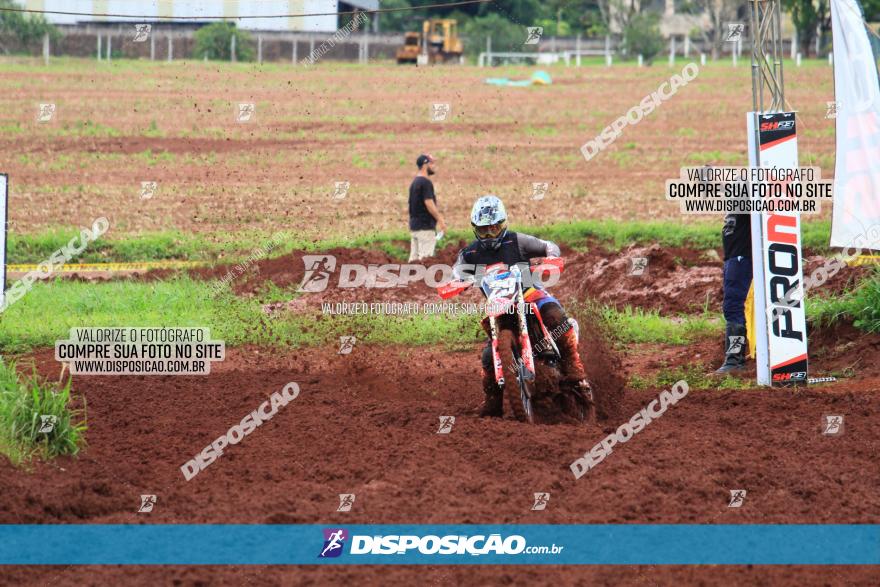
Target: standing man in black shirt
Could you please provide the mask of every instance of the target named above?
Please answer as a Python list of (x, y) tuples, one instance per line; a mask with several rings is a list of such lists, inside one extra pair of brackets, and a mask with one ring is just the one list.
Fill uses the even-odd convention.
[(728, 214), (725, 218), (722, 233), (724, 256), (723, 283), (723, 312), (726, 323), (725, 352), (725, 362), (715, 373), (721, 374), (744, 369), (748, 345), (746, 339), (745, 303), (752, 281), (751, 223), (749, 214)]
[(429, 177), (435, 174), (435, 160), (430, 154), (422, 154), (417, 159), (418, 173), (410, 185), (409, 194), (409, 226), (411, 233), (411, 250), (409, 258), (410, 263), (433, 255), (437, 239), (436, 232), (443, 233), (446, 229), (446, 225), (436, 205), (436, 197), (433, 184)]

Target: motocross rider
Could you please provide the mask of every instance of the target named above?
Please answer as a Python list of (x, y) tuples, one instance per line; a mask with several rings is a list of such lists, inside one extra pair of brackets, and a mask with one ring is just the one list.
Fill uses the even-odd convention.
[[(528, 264), (531, 259), (543, 257), (558, 257), (561, 249), (555, 244), (527, 234), (509, 231), (507, 227), (507, 215), (502, 201), (494, 195), (486, 195), (476, 199), (471, 212), (471, 222), (476, 240), (460, 251), (453, 270), (454, 277), (462, 281), (480, 280), (486, 267), (499, 262), (507, 265)], [(590, 389), (578, 350), (576, 323), (567, 317), (560, 303), (542, 288), (536, 279), (534, 284), (524, 282), (524, 297), (526, 302), (536, 303), (545, 327), (552, 333), (564, 332), (554, 340), (561, 356), (560, 365), (564, 382), (588, 393)], [(482, 353), (482, 383), (485, 399), (480, 413), (480, 417), (499, 417), (503, 416), (502, 391), (495, 379), (491, 344), (488, 339)], [(524, 277), (530, 272), (523, 270)]]

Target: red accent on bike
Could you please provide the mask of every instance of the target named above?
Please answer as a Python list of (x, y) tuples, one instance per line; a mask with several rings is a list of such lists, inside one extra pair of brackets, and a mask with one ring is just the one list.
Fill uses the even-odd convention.
[(533, 275), (541, 275), (545, 273), (554, 274), (558, 274), (562, 272), (564, 268), (564, 259), (561, 257), (545, 257), (543, 258), (536, 258), (531, 260), (531, 270)]
[(522, 332), (520, 336), (521, 358), (526, 369), (533, 377), (535, 375), (536, 371), (530, 338), (529, 337), (528, 332)]
[(485, 274), (489, 274), (495, 271), (503, 270), (507, 270), (508, 266), (504, 262), (499, 262), (485, 267)]
[(438, 293), (442, 299), (448, 299), (457, 296), (473, 284), (471, 282), (457, 281), (453, 281), (437, 287)]
[(516, 302), (512, 299), (502, 299), (487, 304), (486, 310), (487, 312), (487, 316), (496, 317), (508, 313), (510, 308)]
[(504, 379), (502, 363), (498, 346), (498, 339), (493, 337), (491, 341), (491, 346), (493, 359), (495, 379), (499, 384), (503, 384)]
[(544, 338), (538, 343), (542, 345), (544, 340), (553, 340), (545, 324), (544, 323), (538, 307), (536, 303), (531, 303), (531, 311), (536, 317), (541, 329)]

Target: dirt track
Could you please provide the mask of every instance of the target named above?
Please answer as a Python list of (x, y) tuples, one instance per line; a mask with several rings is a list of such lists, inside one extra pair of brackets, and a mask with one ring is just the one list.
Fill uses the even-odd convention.
[[(811, 373), (854, 372), (857, 378), (796, 393), (782, 390), (692, 391), (683, 401), (578, 481), (567, 466), (653, 398), (659, 389), (601, 395), (600, 408), (611, 417), (586, 429), (568, 424), (530, 427), (511, 420), (487, 421), (475, 417), (480, 400), (477, 349), (457, 353), (429, 347), (357, 346), (351, 355), (338, 355), (333, 347), (280, 352), (265, 348), (233, 348), (209, 377), (75, 377), (74, 389), (86, 396), (89, 409), (89, 445), (79, 458), (39, 464), (28, 474), (0, 464), (0, 523), (780, 523), (878, 523), (877, 460), (880, 437), (871, 420), (880, 408), (880, 365), (870, 359), (880, 354), (880, 335), (867, 336), (847, 326), (811, 334)], [(319, 584), (348, 582), (412, 584), (429, 576), (439, 584), (674, 584), (872, 584), (872, 569), (623, 567), (547, 568), (343, 568), (106, 568), (4, 569), (5, 584), (156, 584)], [(563, 299), (588, 297), (674, 313), (698, 310), (705, 299), (716, 300), (721, 277), (717, 261), (687, 249), (629, 248), (616, 253), (592, 246), (584, 253), (565, 250), (566, 272), (554, 292)], [(634, 345), (621, 358), (592, 346), (588, 323), (584, 325), (583, 350), (591, 379), (604, 391), (617, 389), (625, 376), (650, 376), (667, 367), (718, 364), (721, 350), (715, 339), (684, 346)], [(188, 483), (178, 467), (290, 380), (302, 385), (300, 397)], [(305, 294), (279, 311), (317, 311), (321, 301), (436, 300), (436, 293), (420, 282), (404, 289), (330, 289), (319, 294)], [(268, 280), (282, 288), (294, 288), (303, 278), (301, 252), (258, 262), (233, 283), (237, 295), (255, 295)], [(385, 252), (337, 249), (338, 263), (394, 263)], [(845, 415), (846, 433), (837, 439), (819, 434), (820, 417), (831, 412)], [(55, 379), (59, 370), (50, 350), (34, 356), (41, 374)], [(533, 492), (550, 491), (552, 505), (546, 512), (530, 512)], [(822, 287), (838, 291), (863, 270), (845, 270)], [(730, 489), (746, 488), (748, 502), (739, 510), (726, 508)], [(649, 258), (646, 276), (627, 276), (631, 255)], [(141, 494), (157, 494), (158, 508), (150, 515), (136, 513)], [(338, 493), (356, 493), (353, 512), (337, 513)], [(436, 435), (440, 415), (458, 418), (451, 435)], [(198, 278), (222, 278), (229, 266), (191, 271)], [(448, 247), (430, 262), (451, 262), (457, 247)], [(164, 278), (168, 272), (152, 272), (141, 279)]]
[[(586, 252), (577, 252), (565, 245), (561, 247), (566, 266), (558, 284), (551, 289), (554, 295), (565, 302), (591, 300), (623, 309), (627, 306), (657, 310), (664, 314), (694, 313), (706, 310), (720, 311), (722, 295), (722, 263), (717, 251), (700, 251), (693, 248), (631, 245), (615, 251), (590, 242)], [(378, 250), (336, 248), (323, 251), (296, 251), (276, 258), (259, 260), (247, 267), (244, 273), (236, 272), (231, 288), (239, 296), (257, 295), (268, 282), (294, 292), (302, 282), (305, 271), (303, 255), (333, 255), (339, 267), (344, 264), (380, 265), (401, 263), (388, 253)], [(286, 303), (273, 304), (272, 311), (319, 312), (321, 302), (438, 302), (437, 291), (422, 281), (414, 281), (402, 287), (337, 287), (339, 275), (333, 274), (326, 290), (319, 293), (305, 293)], [(849, 289), (872, 270), (867, 266), (844, 267), (810, 295), (827, 295)], [(435, 264), (453, 265), (459, 250), (468, 243), (461, 241), (448, 244), (433, 257), (419, 262), (427, 268)], [(198, 279), (222, 279), (232, 272), (233, 265), (218, 265), (213, 267), (188, 270), (189, 275)], [(804, 274), (808, 275), (826, 261), (820, 254), (806, 257)], [(173, 275), (174, 270), (154, 270), (136, 278), (149, 280), (164, 279)], [(642, 275), (631, 275), (633, 257), (647, 258), (647, 265)], [(470, 290), (462, 295), (461, 301), (478, 301), (480, 293)]]
[[(356, 347), (353, 355), (337, 356), (335, 348), (296, 349), (232, 348), (210, 377), (75, 377), (74, 389), (88, 400), (89, 444), (78, 458), (37, 464), (27, 473), (0, 462), (0, 523), (878, 523), (879, 435), (873, 421), (880, 405), (880, 370), (868, 361), (880, 351), (880, 337), (858, 337), (845, 328), (819, 334), (810, 354), (817, 374), (856, 365), (858, 378), (807, 391), (695, 391), (579, 481), (567, 465), (656, 396), (657, 389), (633, 391), (605, 403), (612, 417), (597, 426), (525, 426), (514, 421), (480, 421), (477, 349), (455, 354), (438, 348)], [(482, 71), (319, 68), (306, 75), (284, 69), (221, 70), (196, 64), (161, 65), (132, 76), (107, 68), (0, 74), (10, 84), (0, 122), (19, 131), (0, 139), (11, 173), (11, 228), (21, 233), (108, 217), (123, 231), (180, 229), (193, 232), (285, 228), (325, 237), (400, 227), (415, 154), (427, 150), (439, 156), (438, 197), (453, 226), (463, 226), (474, 195), (492, 191), (504, 197), (516, 222), (539, 224), (576, 218), (678, 218), (675, 207), (662, 200), (662, 183), (690, 163), (746, 163), (742, 109), (747, 105), (748, 69), (708, 69), (701, 79), (596, 159), (585, 163), (577, 148), (667, 78), (667, 68), (554, 70), (555, 86), (512, 93), (484, 85)], [(660, 584), (877, 584), (874, 568), (583, 567), (505, 568), (378, 567), (364, 568), (45, 567), (2, 569), (0, 584), (80, 585), (507, 584), (655, 585)], [(718, 261), (686, 250), (640, 247), (612, 253), (593, 246), (587, 253), (566, 252), (570, 270), (554, 294), (676, 313), (716, 309), (721, 279)], [(801, 112), (803, 161), (832, 170), (832, 123), (822, 118), (831, 92), (829, 68), (791, 71), (792, 102)], [(299, 398), (188, 483), (178, 467), (290, 380), (303, 387)], [(718, 362), (718, 344), (708, 341), (685, 348), (654, 345), (631, 348), (619, 369), (611, 358), (587, 355), (591, 376), (607, 387), (624, 374), (651, 374), (666, 366)], [(336, 290), (301, 296), (288, 311), (316, 311), (319, 301), (437, 300), (434, 291), (418, 284), (403, 290)], [(237, 295), (254, 295), (267, 282), (293, 288), (303, 276), (300, 254), (259, 262), (234, 285)], [(826, 412), (846, 415), (846, 433), (837, 439), (820, 435), (819, 420)], [(394, 263), (385, 252), (336, 250), (339, 262)], [(49, 126), (32, 124), (32, 105), (56, 99), (59, 119)], [(240, 100), (257, 103), (257, 123), (246, 127), (232, 121), (231, 112)], [(455, 118), (442, 126), (426, 119), (433, 102), (451, 102)], [(334, 181), (352, 181), (346, 205), (327, 203)], [(59, 366), (47, 350), (35, 356), (40, 373), (57, 379)], [(631, 256), (649, 258), (646, 277), (627, 276)], [(749, 491), (744, 508), (726, 508), (732, 487)], [(534, 491), (552, 493), (547, 511), (530, 512)], [(338, 493), (356, 493), (354, 511), (337, 514)], [(535, 203), (530, 190), (534, 181), (550, 181), (549, 197)], [(152, 200), (139, 199), (139, 184), (159, 180), (159, 192)], [(154, 513), (136, 514), (144, 493), (159, 496)], [(439, 416), (457, 417), (452, 434), (436, 435)], [(204, 278), (222, 278), (229, 266), (193, 272)], [(851, 272), (824, 287), (844, 288)], [(436, 260), (449, 263), (454, 252), (448, 248)]]
[[(0, 523), (571, 523), (878, 523), (880, 471), (876, 466), (880, 437), (872, 421), (880, 406), (880, 375), (874, 366), (857, 379), (795, 393), (781, 390), (695, 391), (580, 480), (575, 481), (567, 465), (656, 396), (659, 390), (628, 391), (611, 419), (591, 428), (566, 425), (531, 427), (509, 420), (480, 420), (475, 414), (480, 400), (477, 351), (456, 354), (432, 348), (372, 347), (337, 356), (335, 348), (300, 349), (294, 354), (254, 348), (233, 348), (209, 377), (74, 377), (74, 388), (86, 396), (89, 410), (89, 445), (79, 458), (37, 464), (28, 475), (0, 464)], [(793, 572), (786, 569), (722, 569), (673, 568), (437, 569), (430, 573), (440, 583), (480, 584), (487, 581), (582, 584), (670, 584), (675, 581), (729, 584), (731, 580), (756, 584), (869, 584), (872, 570), (857, 568)], [(406, 584), (423, 579), (421, 568), (373, 569), (221, 569), (126, 570), (106, 568), (4, 570), (5, 583), (78, 584), (87, 578), (96, 584), (165, 582), (239, 584), (246, 579), (257, 584), (320, 584), (342, 580)], [(301, 396), (188, 483), (178, 467), (290, 380), (301, 384)], [(627, 373), (655, 372), (657, 357), (687, 363), (694, 354), (713, 355), (709, 340), (698, 348), (656, 347), (637, 349), (623, 361)], [(845, 435), (831, 438), (820, 434), (820, 418), (827, 413), (845, 414)], [(58, 367), (48, 350), (34, 357), (42, 375), (57, 377)], [(550, 491), (551, 504), (545, 512), (530, 512), (534, 491)], [(749, 496), (741, 509), (726, 508), (731, 488), (746, 488)], [(142, 493), (157, 494), (158, 504), (153, 514), (136, 514)], [(356, 505), (350, 513), (337, 513), (338, 493), (356, 493)], [(436, 435), (439, 415), (457, 416), (451, 435)], [(835, 353), (830, 344), (815, 350), (828, 361), (814, 364), (819, 371), (834, 362)], [(866, 338), (856, 353), (878, 352), (880, 337)]]

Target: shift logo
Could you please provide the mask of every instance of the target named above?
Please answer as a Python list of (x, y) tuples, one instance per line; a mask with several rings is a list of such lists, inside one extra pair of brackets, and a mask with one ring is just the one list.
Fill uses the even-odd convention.
[(320, 292), (326, 290), (329, 283), (331, 273), (336, 269), (336, 258), (331, 255), (304, 255), (303, 260), (305, 267), (305, 271), (302, 282), (299, 287), (299, 292)]
[(795, 124), (793, 120), (779, 120), (781, 121), (762, 122), (760, 126), (760, 130), (765, 132), (770, 131), (781, 131), (790, 130), (794, 129), (794, 124)]
[(348, 533), (345, 529), (337, 528), (326, 528), (323, 530), (324, 538), (323, 547), (318, 558), (334, 558), (338, 557), (343, 553), (345, 541), (348, 537)]
[(807, 380), (807, 372), (781, 372), (779, 373), (774, 373), (772, 379), (777, 382), (798, 382)]

